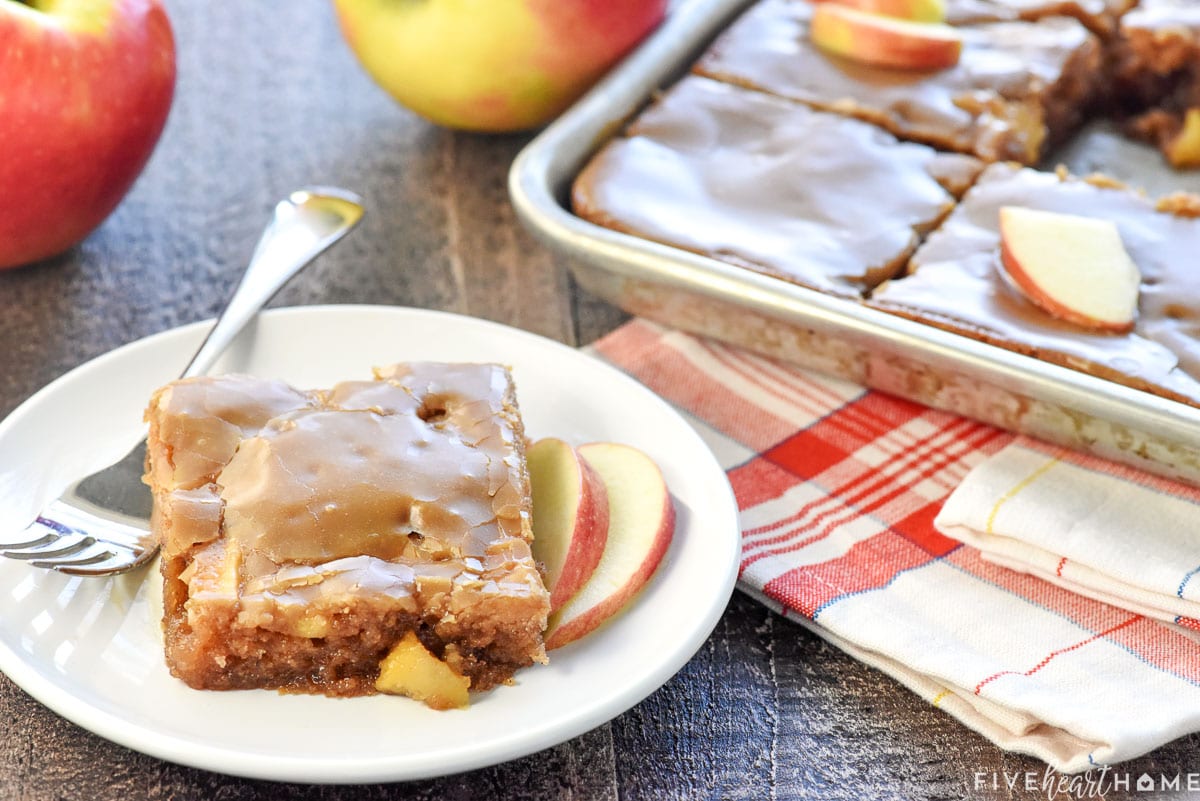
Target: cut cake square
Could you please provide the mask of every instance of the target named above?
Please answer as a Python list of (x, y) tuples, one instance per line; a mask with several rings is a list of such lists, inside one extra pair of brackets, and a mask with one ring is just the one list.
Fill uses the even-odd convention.
[(413, 630), (427, 649), (480, 690), (507, 681), (518, 668), (545, 660), (542, 638), (549, 610), (548, 596), (531, 553), (530, 502), (522, 423), (509, 370), (492, 364), (410, 363), (376, 371), (375, 381), (344, 382), (326, 391), (300, 392), (281, 382), (236, 375), (179, 380), (159, 390), (149, 403), (148, 478), (155, 500), (152, 526), (161, 541), (166, 661), (172, 673), (193, 687), (204, 689), (269, 688), (340, 696), (372, 693), (382, 659), (406, 633)]
[(666, 92), (592, 159), (573, 184), (573, 209), (578, 215), (604, 226), (702, 254), (831, 293), (854, 297), (901, 270), (920, 239), (945, 216), (982, 166), (976, 159), (958, 154), (943, 154), (921, 144), (901, 142), (873, 125), (691, 75)]

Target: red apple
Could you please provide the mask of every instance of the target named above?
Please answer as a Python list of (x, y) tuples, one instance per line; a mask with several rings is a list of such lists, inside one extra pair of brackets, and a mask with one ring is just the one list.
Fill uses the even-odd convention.
[(438, 124), (476, 131), (515, 131), (543, 125), (567, 107), (662, 20), (668, 0), (399, 0), (334, 0), (342, 31), (367, 72), (401, 104)]
[(1124, 248), (1117, 225), (1113, 221), (1020, 207), (1002, 207), (999, 213), (1002, 266), (1009, 277), (1028, 299), (1051, 315), (1077, 325), (1104, 332), (1117, 333), (1127, 332), (1133, 328), (1139, 294), (1140, 272)]
[(896, 69), (927, 70), (947, 68), (958, 63), (963, 45), (961, 33), (953, 27), (938, 23), (915, 22), (866, 12), (831, 2), (826, 2), (815, 6), (810, 25), (810, 38), (819, 47), (836, 55), (869, 64)]
[(20, 265), (55, 255), (83, 239), (113, 211), (140, 173), (162, 131), (172, 99), (175, 76), (174, 40), (166, 14), (158, 0), (77, 0), (73, 2), (0, 0), (0, 268)]
[(609, 525), (609, 504), (604, 484), (594, 469), (580, 458), (574, 448), (560, 439), (547, 438), (535, 442), (527, 452), (532, 497), (533, 555), (544, 567), (546, 584), (550, 591), (551, 612), (557, 610), (585, 584), (599, 562), (607, 540)]
[(561, 647), (591, 632), (623, 608), (636, 596), (657, 569), (672, 539), (675, 525), (675, 511), (661, 471), (649, 457), (635, 448), (615, 443), (593, 443), (579, 447), (579, 454), (599, 475), (605, 486), (609, 502), (609, 525), (607, 542), (599, 563), (585, 585), (551, 617), (545, 639), (547, 649)]

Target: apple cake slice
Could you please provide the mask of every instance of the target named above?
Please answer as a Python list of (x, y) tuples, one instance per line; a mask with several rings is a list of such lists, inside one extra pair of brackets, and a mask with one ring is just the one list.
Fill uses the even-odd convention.
[(155, 392), (145, 416), (149, 424), (147, 481), (154, 493), (153, 527), (162, 545), (166, 661), (172, 673), (192, 687), (203, 689), (267, 688), (341, 696), (375, 693), (383, 660), (398, 644), (416, 637), (426, 650), (479, 691), (507, 681), (518, 668), (546, 660), (542, 638), (549, 610), (548, 594), (531, 552), (530, 500), (522, 423), (509, 370), (493, 364), (409, 363), (376, 371), (375, 380), (341, 383), (329, 390), (302, 392), (276, 381), (236, 375), (179, 380)]

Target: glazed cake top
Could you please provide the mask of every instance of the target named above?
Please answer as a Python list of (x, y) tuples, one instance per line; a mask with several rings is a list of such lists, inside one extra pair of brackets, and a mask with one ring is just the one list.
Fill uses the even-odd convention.
[[(941, 228), (931, 236), (912, 259), (911, 275), (885, 284), (872, 297), (873, 304), (906, 309), (1037, 350), (1055, 352), (1106, 371), (1110, 377), (1128, 377), (1194, 401), (1200, 400), (1200, 272), (1194, 270), (1196, 254), (1200, 252), (1200, 218), (1158, 210), (1148, 198), (1122, 187), (997, 163), (987, 168)], [(1117, 223), (1124, 246), (1142, 273), (1137, 323), (1132, 334), (1102, 334), (1050, 317), (1004, 280), (1000, 259), (999, 209), (1003, 206), (1018, 206), (1106, 219)]]
[[(170, 384), (155, 394), (148, 412), (153, 435), (169, 458), (156, 460), (150, 484), (165, 497), (164, 553), (170, 555), (220, 540), (225, 560), (233, 553), (239, 590), (284, 591), (310, 596), (334, 589), (406, 594), (421, 575), (502, 580), (519, 565), (524, 566), (515, 581), (531, 593), (541, 588), (530, 554), (529, 496), (520, 439), (523, 435), (508, 371), (497, 365), (413, 363), (378, 370), (374, 381), (344, 382), (327, 391), (300, 392), (280, 382), (235, 375), (189, 379)], [(321, 590), (316, 585), (339, 579)]]
[(857, 120), (820, 112), (764, 94), (690, 75), (666, 92), (591, 161), (574, 185), (575, 212), (605, 225), (768, 272), (803, 285), (845, 295), (857, 295), (893, 274), (916, 246), (918, 230), (927, 231), (940, 220), (976, 175), (982, 164), (969, 156), (939, 153), (924, 145), (900, 142), (886, 132)]
[(736, 83), (876, 122), (901, 137), (917, 139), (942, 148), (971, 153), (992, 160), (1013, 158), (1030, 164), (1038, 158), (1043, 142), (1041, 96), (1046, 88), (1058, 82), (1074, 58), (1083, 51), (1094, 55), (1098, 66), (1099, 47), (1094, 37), (1076, 20), (1057, 16), (1035, 23), (1009, 22), (963, 27), (964, 47), (958, 65), (939, 71), (907, 71), (869, 65), (829, 55), (810, 42), (808, 27), (813, 7), (802, 0), (762, 0), (740, 17), (695, 65), (695, 71), (713, 78)]

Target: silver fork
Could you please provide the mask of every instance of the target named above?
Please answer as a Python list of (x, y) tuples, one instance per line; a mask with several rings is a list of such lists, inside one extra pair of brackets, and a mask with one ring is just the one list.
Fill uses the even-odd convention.
[[(0, 556), (24, 560), (35, 566), (81, 576), (107, 576), (126, 572), (150, 561), (159, 549), (149, 529), (152, 495), (142, 481), (147, 443), (144, 439), (119, 461), (72, 484), (56, 499), (47, 504), (35, 521), (12, 541), (0, 543)], [(279, 202), (232, 297), (181, 376), (186, 378), (206, 373), (243, 328), (289, 279), (352, 229), (364, 214), (361, 197), (340, 188), (308, 187), (295, 191)]]

